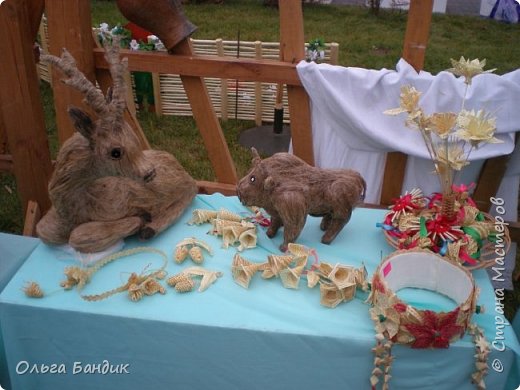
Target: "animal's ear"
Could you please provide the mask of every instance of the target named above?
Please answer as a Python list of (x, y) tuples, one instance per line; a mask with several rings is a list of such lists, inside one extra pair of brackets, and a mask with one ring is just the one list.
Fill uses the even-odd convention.
[(68, 113), (76, 129), (86, 138), (90, 141), (92, 140), (92, 136), (94, 131), (94, 125), (91, 118), (87, 113), (80, 109), (72, 106), (68, 109)]
[(264, 181), (263, 186), (264, 186), (264, 190), (269, 191), (271, 191), (275, 186), (275, 182), (272, 176), (268, 176)]
[(252, 147), (251, 150), (253, 157), (252, 162), (254, 166), (261, 162), (261, 158), (256, 149), (257, 148)]

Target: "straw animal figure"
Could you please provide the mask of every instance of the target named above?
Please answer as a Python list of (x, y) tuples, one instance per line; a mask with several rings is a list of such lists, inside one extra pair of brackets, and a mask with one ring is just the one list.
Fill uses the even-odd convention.
[(271, 224), (266, 235), (271, 238), (275, 236), (280, 227), (284, 225), (284, 240), (279, 249), (285, 252), (289, 243), (295, 242), (304, 227), (307, 215), (323, 217), (320, 226), (321, 230), (325, 232), (321, 239), (321, 243), (330, 244), (345, 225), (350, 219), (354, 207), (363, 200), (366, 189), (366, 182), (358, 172), (347, 169), (335, 170), (312, 167), (296, 156), (286, 153), (277, 153), (263, 161), (253, 147), (253, 166), (250, 172), (238, 182), (237, 193), (240, 200), (245, 206), (256, 206), (264, 208), (271, 215)]
[(79, 71), (73, 57), (64, 49), (61, 58), (53, 56), (42, 56), (42, 60), (58, 68), (66, 77), (63, 82), (81, 92), (85, 97), (85, 102), (97, 116), (96, 121), (81, 109), (73, 107), (68, 110), (77, 132), (62, 145), (57, 158), (54, 172), (48, 187), (52, 206), (37, 226), (37, 233), (44, 242), (51, 244), (68, 244), (82, 252), (96, 252), (106, 249), (122, 238), (137, 233), (141, 239), (150, 239), (174, 222), (191, 202), (197, 191), (196, 183), (172, 155), (163, 151), (142, 150), (137, 137), (123, 116), (126, 108), (124, 73), (127, 69), (127, 61), (119, 59), (119, 44), (115, 39), (113, 45), (105, 44), (105, 57), (109, 65), (113, 83), (106, 96)]

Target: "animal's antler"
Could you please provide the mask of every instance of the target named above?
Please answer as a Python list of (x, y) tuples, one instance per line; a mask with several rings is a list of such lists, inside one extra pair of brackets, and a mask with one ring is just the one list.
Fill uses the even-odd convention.
[(52, 55), (42, 55), (40, 60), (55, 66), (63, 72), (67, 78), (61, 80), (66, 84), (78, 90), (85, 96), (84, 100), (95, 112), (99, 116), (103, 116), (108, 113), (108, 109), (105, 98), (102, 92), (89, 80), (85, 76), (77, 67), (76, 61), (68, 51), (64, 47), (61, 57), (59, 57)]
[(113, 80), (113, 86), (106, 99), (100, 89), (95, 86), (78, 68), (75, 60), (69, 52), (64, 48), (61, 57), (57, 57), (52, 55), (42, 55), (40, 60), (55, 66), (63, 72), (67, 78), (61, 80), (66, 84), (78, 90), (85, 96), (84, 100), (86, 104), (90, 106), (101, 119), (117, 122), (121, 121), (126, 107), (126, 84), (124, 75), (127, 69), (127, 58), (120, 60), (119, 55), (119, 47), (120, 37), (114, 36), (111, 44), (107, 39), (103, 39), (103, 45), (105, 49), (105, 59), (109, 65), (109, 69)]
[(116, 121), (121, 121), (126, 105), (126, 87), (125, 74), (128, 68), (128, 59), (126, 58), (120, 59), (119, 53), (120, 43), (120, 36), (114, 35), (112, 41), (111, 45), (107, 39), (103, 40), (103, 45), (105, 49), (105, 59), (109, 65), (109, 69), (112, 77), (113, 83), (112, 91), (111, 91), (109, 103), (110, 110), (114, 115), (113, 119)]

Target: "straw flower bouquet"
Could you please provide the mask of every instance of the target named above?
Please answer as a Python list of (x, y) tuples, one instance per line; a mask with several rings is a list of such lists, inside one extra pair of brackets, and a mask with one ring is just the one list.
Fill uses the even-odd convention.
[(419, 131), (434, 166), (435, 173), (440, 181), (441, 192), (426, 197), (418, 188), (406, 193), (395, 201), (381, 226), (389, 243), (397, 249), (425, 248), (449, 257), (453, 261), (467, 265), (472, 268), (480, 268), (492, 265), (493, 245), (494, 241), (510, 242), (507, 229), (505, 233), (495, 231), (494, 222), (490, 216), (478, 210), (468, 192), (472, 188), (464, 185), (456, 186), (454, 180), (456, 174), (469, 164), (469, 158), (472, 151), (487, 143), (497, 143), (502, 142), (493, 136), (496, 130), (495, 117), (483, 110), (465, 110), (466, 96), (472, 82), (473, 77), (479, 74), (492, 72), (493, 70), (484, 71), (485, 60), (467, 60), (462, 57), (459, 61), (451, 60), (453, 68), (447, 70), (458, 76), (464, 76), (465, 91), (459, 112), (436, 112), (429, 115), (418, 105), (421, 93), (412, 86), (402, 86), (399, 107), (385, 111), (386, 115), (395, 115), (406, 114), (406, 126)]

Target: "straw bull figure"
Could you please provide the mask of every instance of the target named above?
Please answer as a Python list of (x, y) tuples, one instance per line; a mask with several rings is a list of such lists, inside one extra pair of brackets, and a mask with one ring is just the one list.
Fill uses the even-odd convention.
[(99, 118), (94, 121), (87, 113), (78, 108), (69, 108), (68, 113), (78, 131), (62, 145), (57, 158), (54, 172), (49, 184), (49, 191), (52, 207), (37, 225), (37, 233), (44, 242), (51, 244), (68, 244), (82, 252), (95, 252), (103, 250), (125, 237), (137, 233), (141, 239), (150, 239), (174, 222), (191, 202), (197, 191), (196, 183), (172, 155), (163, 151), (143, 150), (136, 135), (124, 118), (126, 106), (124, 73), (127, 69), (127, 61), (119, 58), (119, 44), (115, 40), (112, 46), (105, 45), (105, 57), (108, 63), (114, 84), (105, 97), (78, 69), (72, 56), (64, 49), (61, 58), (53, 56), (43, 56), (42, 60), (58, 68), (66, 77), (63, 82), (81, 92), (85, 97), (85, 102)]
[(280, 247), (281, 251), (286, 251), (289, 243), (295, 242), (304, 227), (307, 215), (323, 217), (319, 228), (325, 232), (321, 239), (321, 243), (330, 244), (350, 219), (353, 208), (363, 200), (366, 189), (366, 183), (362, 176), (356, 171), (347, 169), (322, 169), (311, 166), (296, 156), (286, 153), (277, 153), (263, 161), (253, 147), (253, 166), (250, 172), (238, 182), (237, 193), (240, 200), (245, 206), (256, 206), (264, 208), (271, 215), (271, 223), (267, 233), (268, 237), (273, 238), (281, 226), (284, 226), (284, 240)]

